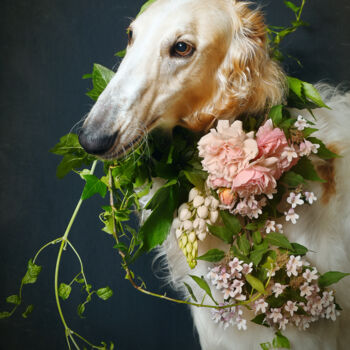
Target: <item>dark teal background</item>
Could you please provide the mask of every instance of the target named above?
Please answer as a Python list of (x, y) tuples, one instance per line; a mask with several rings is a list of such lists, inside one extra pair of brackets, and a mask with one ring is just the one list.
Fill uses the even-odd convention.
[[(47, 151), (88, 112), (93, 103), (84, 95), (91, 83), (81, 79), (82, 75), (90, 72), (94, 61), (115, 69), (120, 61), (113, 54), (124, 48), (126, 41), (125, 31), (131, 17), (135, 16), (143, 1), (111, 0), (30, 0), (2, 0), (0, 16), (0, 83), (0, 106), (1, 116), (0, 139), (0, 214), (1, 218), (0, 271), (0, 311), (6, 310), (5, 296), (16, 293), (27, 262), (42, 244), (62, 235), (84, 185), (78, 176), (70, 175), (60, 181), (54, 177), (58, 158)], [(63, 302), (65, 317), (70, 326), (93, 342), (114, 340), (117, 350), (135, 349), (200, 349), (187, 307), (169, 303), (138, 293), (123, 279), (124, 275), (110, 237), (100, 230), (101, 226), (98, 217), (103, 200), (95, 198), (85, 202), (69, 237), (82, 256), (88, 280), (97, 288), (109, 285), (114, 291), (114, 297), (105, 303), (97, 298), (86, 307), (86, 320), (80, 320), (76, 314), (76, 307), (81, 301), (81, 295), (77, 287), (68, 302)], [(290, 60), (285, 67), (288, 73), (312, 82), (323, 80), (336, 84), (350, 80), (350, 23), (350, 6), (348, 0), (329, 1), (323, 0), (309, 0), (305, 8), (304, 19), (311, 23), (311, 27), (301, 29), (283, 45), (288, 53), (299, 58), (305, 64), (302, 69)], [(38, 263), (44, 267), (37, 284), (24, 288), (24, 302), (36, 306), (33, 314), (25, 321), (20, 315), (22, 310), (10, 319), (0, 321), (0, 350), (36, 349), (66, 349), (64, 334), (55, 306), (53, 290), (54, 267), (58, 246), (51, 246), (40, 256)], [(163, 282), (155, 277), (151, 264), (153, 255), (147, 255), (136, 264), (135, 269), (145, 280), (149, 289), (164, 292)], [(287, 24), (292, 17), (280, 0), (264, 1), (269, 24)], [(77, 262), (70, 252), (65, 252), (60, 280), (68, 283), (79, 270)]]

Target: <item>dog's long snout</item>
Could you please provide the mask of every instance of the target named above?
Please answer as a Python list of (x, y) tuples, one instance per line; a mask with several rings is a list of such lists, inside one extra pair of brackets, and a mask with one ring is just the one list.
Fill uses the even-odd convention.
[(81, 145), (85, 150), (88, 153), (96, 155), (101, 155), (105, 153), (112, 148), (114, 144), (118, 134), (118, 132), (112, 133), (114, 134), (100, 136), (90, 132), (83, 128), (79, 134), (79, 141)]

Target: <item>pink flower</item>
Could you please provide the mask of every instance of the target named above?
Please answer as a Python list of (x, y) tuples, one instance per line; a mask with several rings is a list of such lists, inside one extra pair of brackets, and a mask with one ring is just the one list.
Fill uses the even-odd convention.
[(284, 133), (281, 129), (277, 128), (273, 128), (273, 124), (271, 119), (268, 119), (263, 126), (261, 126), (256, 134), (256, 140), (258, 145), (259, 151), (259, 156), (263, 155), (266, 157), (276, 156), (278, 157), (282, 152), (285, 147), (288, 146), (288, 143)]
[(233, 207), (234, 203), (235, 204), (237, 196), (235, 195), (231, 189), (227, 188), (226, 188), (219, 192), (219, 198), (222, 203), (223, 204), (228, 207)]
[(209, 175), (208, 181), (210, 186), (215, 188), (219, 187), (230, 187), (228, 185), (240, 170), (245, 168), (258, 154), (258, 148), (257, 143), (253, 138), (254, 134), (250, 133), (246, 134), (243, 130), (241, 121), (235, 121), (230, 125), (228, 120), (219, 120), (216, 129), (211, 129), (210, 133), (202, 137), (198, 143), (199, 156), (203, 157), (202, 164), (204, 170), (208, 171)]
[(273, 171), (269, 168), (257, 165), (253, 165), (238, 173), (238, 175), (233, 179), (232, 189), (236, 192), (242, 197), (246, 197), (252, 195), (267, 194), (273, 192), (276, 186), (276, 181), (273, 175)]

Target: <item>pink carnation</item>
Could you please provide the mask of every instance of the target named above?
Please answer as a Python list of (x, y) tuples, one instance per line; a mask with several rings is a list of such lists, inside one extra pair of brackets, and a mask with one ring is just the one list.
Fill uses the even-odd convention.
[(230, 187), (233, 180), (239, 171), (243, 169), (257, 156), (258, 152), (257, 142), (253, 138), (255, 134), (251, 133), (246, 134), (243, 130), (241, 121), (234, 121), (231, 126), (227, 120), (219, 120), (216, 129), (211, 129), (210, 133), (202, 137), (198, 144), (199, 155), (204, 158), (202, 161), (203, 169), (209, 172), (208, 182), (210, 186), (215, 188), (220, 187)]

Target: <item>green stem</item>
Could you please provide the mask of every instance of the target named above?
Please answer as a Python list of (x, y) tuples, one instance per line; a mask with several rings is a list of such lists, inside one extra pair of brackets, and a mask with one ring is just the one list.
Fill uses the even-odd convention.
[(36, 254), (33, 260), (34, 265), (36, 261), (36, 260), (41, 252), (47, 247), (50, 245), (59, 243), (62, 239), (62, 237), (59, 238), (49, 242), (40, 248)]
[[(60, 264), (62, 255), (69, 233), (78, 213), (82, 203), (82, 198), (80, 197), (75, 209), (69, 222), (62, 239), (59, 250), (56, 262), (54, 282), (56, 303), (57, 307), (62, 323), (65, 328), (67, 338), (67, 332), (69, 332), (68, 336), (69, 336), (75, 346), (79, 349), (76, 344), (70, 332), (70, 330), (64, 318), (59, 298), (58, 289), (58, 280)], [(97, 164), (97, 160), (95, 160), (90, 171), (90, 174), (93, 174), (95, 170)]]
[(306, 0), (302, 0), (302, 4), (301, 4), (299, 12), (297, 17), (297, 21), (299, 21), (303, 10), (303, 8), (305, 4)]

